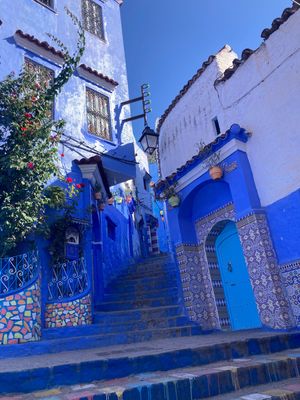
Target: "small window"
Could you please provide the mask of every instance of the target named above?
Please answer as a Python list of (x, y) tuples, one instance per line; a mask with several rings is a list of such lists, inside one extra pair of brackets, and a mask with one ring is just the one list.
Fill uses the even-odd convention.
[(87, 109), (87, 117), (88, 131), (93, 134), (103, 138), (110, 141), (112, 140), (111, 135), (111, 127), (109, 107), (109, 98), (93, 90), (87, 89), (86, 93)]
[[(50, 86), (54, 79), (54, 71), (31, 60), (27, 58), (25, 58), (25, 70), (29, 71), (34, 76), (35, 82), (43, 85)], [(49, 118), (54, 118), (54, 103), (50, 106), (49, 113)]]
[(106, 219), (107, 223), (107, 233), (109, 238), (115, 241), (116, 239), (116, 225), (111, 219), (107, 217)]
[(216, 134), (217, 135), (218, 135), (222, 132), (221, 131), (218, 119), (217, 117), (216, 117), (212, 119), (213, 124)]
[(102, 9), (100, 5), (91, 0), (82, 0), (82, 9), (83, 23), (84, 29), (93, 34), (99, 37), (100, 39), (105, 40), (104, 30), (103, 17)]
[(35, 0), (36, 2), (46, 6), (50, 8), (53, 8), (53, 0)]

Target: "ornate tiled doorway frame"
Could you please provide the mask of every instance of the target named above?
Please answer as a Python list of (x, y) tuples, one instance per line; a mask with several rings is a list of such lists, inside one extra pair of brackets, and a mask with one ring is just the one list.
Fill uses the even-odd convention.
[(213, 227), (222, 221), (232, 221), (236, 222), (257, 306), (262, 324), (268, 328), (279, 329), (289, 329), (295, 325), (290, 308), (271, 240), (267, 221), (263, 211), (251, 213), (240, 220), (236, 221), (233, 204), (230, 203), (195, 222), (195, 226), (198, 243), (194, 245), (181, 244), (176, 246), (176, 250), (182, 281), (185, 304), (191, 319), (198, 322), (204, 330), (221, 329), (221, 325), (209, 267), (206, 251), (206, 240)]

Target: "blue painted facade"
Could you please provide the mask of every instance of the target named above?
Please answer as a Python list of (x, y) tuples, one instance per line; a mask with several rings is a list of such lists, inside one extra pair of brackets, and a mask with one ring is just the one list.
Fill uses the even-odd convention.
[[(220, 161), (223, 172), (223, 178), (216, 180), (211, 179), (209, 172), (201, 167), (209, 154), (200, 153), (169, 177), (157, 184), (156, 191), (158, 197), (170, 185), (174, 185), (181, 201), (180, 205), (168, 211), (168, 223), (174, 252), (177, 256), (182, 282), (186, 306), (191, 318), (199, 323), (203, 329), (239, 329), (262, 326), (275, 329), (287, 329), (296, 325), (299, 312), (299, 304), (295, 281), (289, 279), (289, 263), (295, 267), (300, 256), (299, 248), (299, 216), (300, 210), (299, 191), (292, 193), (287, 197), (267, 207), (262, 207), (260, 202), (247, 153), (238, 145), (254, 139), (244, 130), (235, 124), (225, 133), (210, 144), (212, 151), (224, 154), (224, 147), (230, 145), (231, 149)], [(218, 246), (229, 225), (238, 232), (241, 248), (241, 259), (237, 258), (238, 251), (229, 240), (222, 250), (224, 257), (219, 254)], [(234, 270), (241, 271), (243, 265), (247, 266), (248, 275), (234, 283), (234, 288), (228, 291), (228, 273), (223, 272), (232, 262)], [(231, 311), (241, 300), (252, 304), (248, 313), (249, 320), (245, 321), (242, 317), (234, 316)], [(242, 280), (249, 290), (243, 288)], [(288, 296), (292, 290), (293, 296)], [(251, 318), (251, 308), (254, 312)], [(205, 298), (206, 305), (202, 304)]]
[[(75, 197), (77, 203), (72, 215), (72, 222), (70, 226), (79, 236), (79, 244), (66, 243), (65, 249), (68, 261), (64, 268), (55, 270), (49, 251), (50, 241), (42, 237), (34, 239), (39, 253), (41, 268), (41, 327), (66, 326), (91, 323), (93, 307), (103, 299), (104, 288), (136, 260), (149, 255), (147, 222), (152, 214), (151, 197), (149, 191), (144, 188), (143, 179), (148, 170), (147, 158), (137, 145), (132, 130), (131, 123), (122, 124), (122, 120), (130, 116), (129, 106), (122, 107), (121, 103), (129, 99), (125, 58), (120, 13), (121, 1), (114, 0), (89, 2), (101, 8), (104, 34), (102, 38), (86, 30), (86, 49), (77, 69), (55, 100), (54, 109), (54, 118), (66, 120), (65, 137), (67, 144), (62, 143), (59, 149), (61, 164), (60, 168), (63, 176), (72, 180), (72, 185), (83, 183), (83, 187)], [(0, 79), (4, 79), (13, 70), (17, 75), (22, 69), (27, 59), (51, 70), (57, 76), (62, 64), (56, 52), (58, 50), (47, 34), (47, 32), (59, 38), (71, 52), (75, 50), (76, 42), (76, 29), (65, 10), (66, 6), (83, 24), (84, 18), (84, 1), (60, 0), (45, 1), (31, 0), (21, 3), (17, 0), (5, 0), (1, 2), (0, 19), (2, 23), (0, 29)], [(88, 89), (108, 100), (109, 137), (95, 135), (88, 124), (87, 97)], [(53, 304), (58, 304), (57, 311), (61, 308), (62, 301), (70, 305), (70, 311), (77, 306), (87, 311), (80, 321), (70, 322), (69, 314), (64, 324), (54, 315)], [(78, 275), (72, 287), (59, 295), (56, 289), (51, 295), (49, 285), (60, 284), (62, 280), (68, 281), (72, 272)], [(61, 216), (62, 212), (49, 210), (48, 215), (52, 222)], [(101, 187), (101, 200), (95, 200), (95, 189), (97, 185)], [(67, 188), (68, 183), (59, 181), (52, 184)], [(144, 197), (144, 206), (139, 203), (139, 197)], [(75, 303), (82, 298), (84, 305)], [(53, 46), (55, 50), (50, 52), (48, 45)], [(112, 195), (114, 200), (107, 202)]]

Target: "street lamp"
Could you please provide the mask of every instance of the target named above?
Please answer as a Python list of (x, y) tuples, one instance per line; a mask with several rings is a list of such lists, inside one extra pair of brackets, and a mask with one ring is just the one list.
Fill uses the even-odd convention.
[(150, 155), (157, 149), (159, 135), (152, 129), (147, 125), (146, 125), (142, 133), (142, 135), (140, 139), (139, 138), (139, 142), (141, 145), (143, 150)]

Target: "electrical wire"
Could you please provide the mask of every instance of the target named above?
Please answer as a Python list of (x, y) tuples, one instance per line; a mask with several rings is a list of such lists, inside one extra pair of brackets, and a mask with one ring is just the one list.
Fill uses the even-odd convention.
[[(106, 152), (102, 152), (98, 150), (95, 146), (93, 147), (89, 145), (85, 142), (81, 141), (63, 133), (62, 135), (68, 140), (61, 140), (60, 142), (65, 145), (67, 143), (72, 147), (83, 150), (84, 151), (88, 151), (95, 155), (104, 156), (114, 159), (126, 164), (135, 165), (140, 164), (136, 161), (123, 159), (119, 157), (114, 156)], [(70, 143), (71, 140), (77, 144)], [(70, 147), (68, 149), (72, 150)], [(82, 157), (85, 158), (85, 156)]]

